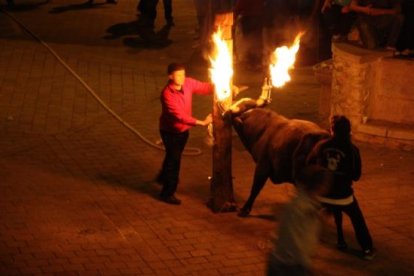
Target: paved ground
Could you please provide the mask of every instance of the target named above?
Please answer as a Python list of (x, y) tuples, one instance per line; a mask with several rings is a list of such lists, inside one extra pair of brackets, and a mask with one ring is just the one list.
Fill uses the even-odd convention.
[[(184, 158), (178, 196), (184, 200), (181, 206), (169, 206), (157, 200), (159, 187), (152, 181), (160, 165), (163, 153), (148, 146), (104, 110), (73, 75), (68, 72), (44, 47), (28, 35), (4, 13), (0, 13), (0, 187), (0, 275), (31, 274), (96, 274), (181, 275), (263, 275), (266, 267), (266, 255), (276, 234), (277, 219), (282, 207), (294, 193), (292, 185), (266, 186), (257, 201), (251, 217), (242, 220), (233, 213), (213, 214), (205, 206), (209, 193), (209, 177), (211, 169), (211, 149), (204, 144), (205, 129), (193, 129), (189, 145), (204, 150), (201, 156)], [(158, 95), (165, 82), (165, 65), (174, 60), (187, 63), (191, 74), (201, 79), (207, 79), (207, 70), (195, 49), (191, 48), (195, 17), (190, 1), (178, 0), (174, 2), (176, 25), (169, 32), (169, 38), (149, 44), (136, 32), (135, 0), (122, 0), (117, 6), (98, 3), (92, 8), (85, 8), (80, 0), (56, 0), (43, 3), (36, 0), (16, 0), (20, 7), (11, 13), (54, 49), (103, 100), (124, 119), (151, 141), (158, 140), (157, 121), (160, 110)], [(348, 220), (345, 226), (347, 236), (352, 249), (346, 253), (335, 251), (335, 235), (332, 223), (326, 225), (314, 262), (317, 275), (409, 275), (414, 273), (413, 200), (414, 154), (360, 143), (364, 166), (364, 178), (354, 186), (379, 252), (375, 261), (367, 262), (356, 257), (358, 247)], [(325, 125), (317, 113), (319, 86), (313, 77), (311, 68), (304, 67), (296, 69), (293, 82), (274, 95), (271, 108), (289, 117), (304, 118)], [(233, 155), (233, 167), (235, 196), (240, 205), (248, 196), (254, 164), (235, 136)], [(258, 72), (249, 72), (239, 69), (236, 73), (236, 82), (251, 86), (245, 94), (254, 96), (258, 93), (263, 76)], [(194, 112), (201, 117), (211, 110), (211, 98), (195, 97)], [(161, 16), (156, 23), (159, 36), (166, 35)]]

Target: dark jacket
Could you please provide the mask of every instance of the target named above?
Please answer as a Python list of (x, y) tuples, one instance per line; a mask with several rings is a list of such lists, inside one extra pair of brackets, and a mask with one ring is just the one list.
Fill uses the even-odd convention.
[(333, 137), (328, 139), (320, 141), (315, 147), (308, 159), (308, 163), (316, 163), (326, 168), (333, 173), (332, 183), (329, 192), (325, 197), (335, 199), (347, 198), (353, 194), (352, 183), (360, 179), (361, 173), (361, 160), (359, 150), (349, 139), (340, 139)]

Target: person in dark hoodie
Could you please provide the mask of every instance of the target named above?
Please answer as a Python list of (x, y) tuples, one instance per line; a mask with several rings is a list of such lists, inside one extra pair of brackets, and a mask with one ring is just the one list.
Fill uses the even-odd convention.
[(348, 215), (351, 220), (357, 240), (362, 249), (362, 257), (367, 260), (372, 260), (375, 256), (372, 239), (367, 226), (363, 215), (353, 191), (352, 187), (353, 181), (358, 181), (361, 175), (361, 160), (359, 150), (351, 141), (351, 125), (349, 120), (344, 116), (333, 116), (331, 122), (331, 129), (332, 137), (321, 141), (317, 144), (308, 159), (308, 163), (316, 163), (326, 168), (333, 173), (333, 177), (329, 192), (324, 197), (319, 197), (319, 201), (334, 215), (338, 237), (338, 248), (343, 250), (347, 248), (342, 228), (342, 212)]

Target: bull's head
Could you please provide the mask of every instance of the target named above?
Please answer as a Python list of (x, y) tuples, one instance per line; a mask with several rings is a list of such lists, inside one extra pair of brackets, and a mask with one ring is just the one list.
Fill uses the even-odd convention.
[(269, 79), (265, 78), (261, 94), (257, 100), (256, 100), (249, 98), (243, 98), (232, 104), (230, 108), (225, 112), (229, 114), (233, 117), (233, 118), (238, 116), (247, 111), (253, 108), (262, 107), (263, 107), (267, 105), (271, 102), (271, 92), (272, 86)]

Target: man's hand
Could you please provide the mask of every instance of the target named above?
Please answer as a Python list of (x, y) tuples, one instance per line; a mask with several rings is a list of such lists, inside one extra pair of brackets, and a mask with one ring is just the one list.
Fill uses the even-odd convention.
[(210, 115), (207, 115), (205, 119), (203, 121), (197, 120), (196, 121), (196, 125), (204, 126), (208, 126), (211, 122), (212, 124), (212, 114), (208, 114)]
[(208, 114), (204, 120), (205, 126), (210, 125), (208, 124), (212, 123), (212, 114), (210, 114), (212, 113)]

